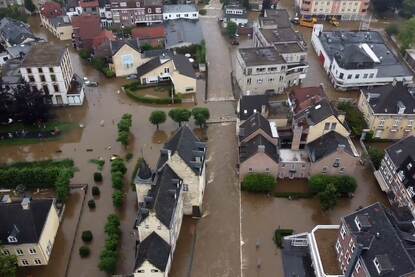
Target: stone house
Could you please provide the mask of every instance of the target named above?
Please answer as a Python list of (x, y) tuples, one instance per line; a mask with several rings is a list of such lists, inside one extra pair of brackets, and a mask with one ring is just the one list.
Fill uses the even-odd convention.
[(143, 60), (142, 55), (140, 52), (140, 44), (138, 39), (134, 39), (122, 40), (118, 39), (113, 41), (109, 41), (109, 45), (112, 55), (112, 61), (109, 66), (115, 73), (117, 77), (127, 76), (133, 74), (137, 74), (137, 67), (141, 66), (146, 60)]
[(415, 118), (415, 89), (407, 86), (400, 82), (396, 82), (392, 84), (366, 89), (362, 89), (358, 103), (358, 108), (363, 114), (369, 129), (373, 132), (373, 137), (381, 139), (400, 139), (406, 136), (415, 134), (415, 128), (414, 124)]
[(21, 203), (11, 202), (10, 197), (4, 196), (0, 205), (0, 220), (2, 223), (0, 226), (0, 239), (2, 243), (2, 251), (4, 255), (16, 255), (18, 266), (24, 267), (27, 266), (34, 266), (47, 265), (50, 259), (57, 232), (59, 227), (59, 220), (58, 211), (55, 205), (55, 199), (37, 199), (33, 200), (25, 197)]
[(359, 162), (359, 155), (353, 144), (348, 137), (345, 137), (334, 131), (331, 131), (311, 142), (306, 145), (306, 151), (309, 153), (310, 163), (309, 175), (311, 176), (319, 174), (336, 175), (344, 175), (353, 176), (356, 168)]

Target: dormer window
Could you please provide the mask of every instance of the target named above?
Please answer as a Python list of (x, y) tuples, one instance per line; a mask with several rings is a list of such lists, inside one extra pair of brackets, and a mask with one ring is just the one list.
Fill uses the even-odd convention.
[(249, 112), (246, 110), (244, 110), (244, 114), (247, 114)]
[(17, 242), (17, 238), (13, 236), (9, 236), (8, 238), (8, 242), (11, 243), (16, 243)]
[(362, 227), (358, 217), (356, 216), (354, 220), (355, 223), (358, 230), (360, 231)]
[(340, 231), (340, 234), (343, 240), (345, 238), (346, 232), (344, 225), (343, 225)]

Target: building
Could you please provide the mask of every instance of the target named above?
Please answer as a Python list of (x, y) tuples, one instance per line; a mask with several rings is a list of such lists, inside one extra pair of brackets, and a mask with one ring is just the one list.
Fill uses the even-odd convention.
[(203, 34), (199, 20), (176, 19), (178, 20), (170, 20), (165, 22), (166, 34), (165, 48), (170, 49), (194, 45), (201, 44), (203, 40)]
[(99, 1), (97, 0), (80, 0), (79, 2), (79, 6), (81, 9), (81, 14), (88, 15), (86, 14), (98, 16), (99, 14)]
[(53, 105), (82, 105), (84, 98), (84, 87), (83, 82), (78, 75), (74, 74), (70, 58), (68, 49), (62, 46), (44, 43), (33, 45), (29, 53), (23, 59), (20, 69), (20, 73), (23, 79), (32, 86), (35, 86), (49, 96)]
[(149, 25), (156, 23), (161, 23), (163, 20), (163, 8), (162, 1), (158, 0), (111, 0), (110, 4), (111, 8), (113, 23), (119, 26), (129, 27), (134, 26), (138, 24), (142, 24)]
[(314, 25), (311, 41), (317, 55), (319, 56), (320, 62), (328, 75), (331, 82), (336, 89), (343, 90), (359, 89), (365, 87), (383, 85), (389, 84), (395, 81), (400, 81), (406, 83), (412, 83), (413, 76), (409, 69), (401, 63), (385, 43), (380, 33), (375, 31), (327, 31), (323, 32), (323, 24)]
[(385, 150), (385, 154), (380, 167), (374, 174), (382, 190), (386, 192), (391, 203), (400, 207), (407, 207), (415, 217), (415, 207), (414, 203), (415, 195), (415, 166), (414, 168), (415, 160), (415, 137), (411, 135), (393, 144)]
[(30, 26), (20, 21), (5, 17), (0, 20), (0, 39), (2, 43), (6, 48), (11, 46), (20, 45), (32, 42), (42, 41), (34, 35), (30, 29)]
[(177, 4), (173, 5), (164, 5), (163, 8), (163, 20), (167, 21), (168, 20), (174, 20), (182, 18), (185, 19), (194, 20), (198, 20), (199, 16), (199, 13), (197, 8), (196, 5), (192, 4)]
[(99, 16), (94, 15), (81, 15), (72, 17), (72, 23), (73, 31), (72, 40), (74, 48), (79, 49), (77, 50), (84, 49), (92, 49), (93, 45), (93, 41), (95, 37), (99, 36), (99, 34), (103, 32), (101, 25)]
[(59, 227), (59, 212), (56, 207), (55, 199), (35, 199), (25, 198), (20, 202), (11, 202), (10, 197), (5, 196), (0, 204), (0, 220), (2, 223), (0, 227), (0, 239), (2, 243), (2, 251), (4, 255), (15, 255), (17, 258), (18, 266), (32, 266), (47, 265), (50, 259), (57, 232)]
[(227, 5), (224, 7), (223, 26), (226, 28), (228, 22), (233, 22), (239, 26), (241, 25), (245, 25), (248, 23), (248, 19), (247, 12), (245, 8), (238, 4), (229, 4), (231, 5)]
[(164, 25), (159, 24), (161, 25), (156, 25), (141, 27), (134, 28), (132, 31), (132, 37), (139, 40), (141, 45), (149, 45), (155, 48), (164, 48), (166, 37), (166, 31)]
[(140, 51), (140, 44), (138, 39), (129, 39), (127, 40), (119, 40), (109, 41), (109, 43), (112, 55), (112, 62), (109, 67), (114, 71), (117, 77), (126, 76), (137, 73), (137, 68), (149, 59), (143, 60)]
[(338, 18), (342, 20), (359, 20), (363, 19), (367, 16), (370, 3), (370, 0), (331, 0), (327, 1), (317, 0), (296, 0), (295, 2), (298, 9), (301, 15), (308, 16), (316, 16), (320, 18), (330, 18), (334, 17)]
[(317, 277), (334, 276), (338, 277), (355, 276), (387, 276), (394, 277), (413, 276), (415, 272), (415, 263), (413, 249), (413, 235), (415, 231), (413, 224), (413, 217), (408, 215), (407, 211), (400, 209), (387, 209), (378, 202), (367, 207), (358, 210), (342, 218), (339, 225), (319, 225), (314, 228), (311, 233), (303, 233), (290, 236), (284, 238), (283, 263), (286, 276), (294, 274), (298, 276), (310, 276), (310, 273)]
[(40, 12), (41, 25), (44, 27), (56, 37), (61, 40), (70, 40), (72, 37), (73, 30), (71, 22), (69, 16), (65, 15), (62, 7), (59, 3), (53, 2), (47, 2), (40, 8)]
[(172, 84), (176, 93), (183, 94), (196, 93), (197, 87), (196, 76), (192, 64), (186, 56), (179, 54), (172, 55), (170, 56), (163, 53), (161, 55), (153, 58), (148, 61), (137, 68), (137, 74), (141, 84), (156, 84), (160, 82), (171, 81)]
[(318, 102), (322, 100), (327, 98), (322, 84), (320, 86), (312, 87), (308, 87), (294, 88), (289, 92), (288, 99), (291, 109), (291, 111), (295, 114), (299, 113), (303, 111)]
[(359, 155), (350, 139), (341, 135), (335, 131), (330, 131), (306, 145), (306, 149), (311, 162), (309, 172), (310, 176), (319, 174), (336, 175), (344, 175), (353, 176), (359, 161)]
[(137, 231), (137, 242), (136, 260), (134, 271), (134, 277), (147, 276), (154, 276), (167, 277), (170, 269), (174, 252), (182, 223), (183, 215), (189, 215), (200, 217), (202, 213), (202, 203), (206, 180), (205, 179), (206, 147), (186, 125), (179, 128), (170, 140), (162, 148), (155, 172), (153, 172), (145, 161), (141, 164), (134, 182), (136, 187), (139, 209), (135, 223)]
[(363, 113), (364, 117), (369, 129), (373, 132), (373, 137), (381, 139), (394, 139), (396, 140), (415, 133), (414, 125), (415, 115), (415, 89), (402, 84), (402, 82), (395, 82), (393, 84), (371, 88), (361, 90), (358, 106), (359, 110)]

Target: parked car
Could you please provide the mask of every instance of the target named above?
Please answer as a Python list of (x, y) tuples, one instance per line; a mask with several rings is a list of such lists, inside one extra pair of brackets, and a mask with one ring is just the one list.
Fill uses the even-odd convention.
[(87, 87), (97, 87), (98, 85), (98, 83), (94, 81), (87, 80), (84, 82)]
[(134, 80), (138, 78), (137, 74), (132, 74), (128, 76), (125, 78), (128, 80)]

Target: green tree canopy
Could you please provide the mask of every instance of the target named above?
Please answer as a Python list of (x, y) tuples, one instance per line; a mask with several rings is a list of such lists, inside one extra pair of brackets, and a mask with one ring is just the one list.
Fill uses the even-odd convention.
[(210, 114), (208, 108), (201, 107), (197, 107), (192, 109), (192, 114), (196, 124), (201, 128), (205, 125), (207, 120), (210, 118)]
[(263, 192), (267, 193), (273, 191), (277, 183), (274, 177), (268, 174), (256, 173), (246, 175), (241, 184), (242, 191), (243, 190), (244, 190), (252, 192)]
[(233, 37), (236, 34), (238, 26), (237, 25), (237, 24), (232, 21), (231, 21), (227, 23), (226, 30), (227, 34), (229, 37)]
[(398, 39), (401, 45), (401, 50), (405, 50), (407, 49), (415, 46), (415, 17), (413, 17), (404, 23), (398, 36)]
[(319, 193), (318, 195), (320, 202), (322, 210), (327, 210), (331, 209), (335, 207), (337, 203), (338, 194), (336, 189), (334, 185), (332, 184), (328, 184), (325, 189), (325, 190)]
[(152, 124), (157, 126), (157, 131), (159, 128), (159, 124), (161, 124), (165, 122), (166, 120), (166, 113), (164, 111), (160, 111), (156, 110), (151, 113), (149, 120)]
[(124, 196), (122, 191), (120, 190), (115, 190), (113, 193), (112, 197), (113, 201), (113, 205), (117, 208), (120, 208), (122, 206), (123, 202), (123, 200)]
[(17, 268), (17, 259), (15, 255), (5, 255), (1, 249), (0, 250), (0, 276), (5, 276), (12, 277), (16, 276)]
[(186, 109), (176, 108), (178, 109), (174, 109), (170, 110), (168, 114), (170, 118), (181, 126), (181, 123), (189, 121), (189, 120), (191, 116), (191, 111), (190, 111)]
[(384, 152), (381, 150), (377, 148), (373, 147), (369, 147), (368, 152), (370, 158), (376, 170), (378, 170), (381, 164), (381, 162), (384, 156)]

